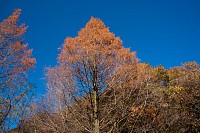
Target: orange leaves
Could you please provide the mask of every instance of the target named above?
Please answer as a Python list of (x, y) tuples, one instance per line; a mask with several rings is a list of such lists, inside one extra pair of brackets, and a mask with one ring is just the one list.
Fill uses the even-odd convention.
[(90, 21), (86, 24), (86, 28), (96, 29), (99, 30), (97, 29), (102, 29), (106, 28), (103, 22), (99, 19), (97, 19), (93, 17), (91, 17)]
[(65, 45), (64, 43), (63, 48), (59, 57), (58, 58), (59, 61), (62, 62), (67, 62), (65, 61), (73, 62), (73, 58), (75, 58), (72, 56), (76, 56), (77, 48), (76, 44), (73, 38), (67, 38), (65, 41)]
[(73, 38), (67, 38), (63, 46), (63, 48), (60, 55), (59, 56), (59, 61), (63, 63), (65, 62), (72, 63), (72, 64), (77, 61), (83, 60), (87, 60), (87, 62), (94, 62), (96, 59), (96, 63), (100, 63), (101, 64), (104, 62), (110, 63), (110, 65), (112, 65), (116, 64), (116, 62), (124, 64), (138, 61), (136, 59), (135, 52), (130, 53), (130, 49), (126, 49), (121, 46), (122, 41), (118, 38), (115, 37), (113, 33), (110, 32), (108, 28), (106, 28), (103, 22), (99, 19), (94, 18), (92, 17), (90, 21), (86, 24), (85, 28), (81, 29), (77, 37)]
[(16, 25), (16, 24), (19, 19), (19, 17), (21, 13), (21, 9), (18, 9), (14, 11), (12, 15), (8, 17), (9, 18), (3, 21), (6, 23), (11, 23), (15, 25)]
[(192, 62), (187, 62), (183, 64), (183, 68), (184, 66), (186, 70), (188, 70), (199, 71), (200, 67), (200, 63), (199, 65), (198, 63), (194, 61)]
[(140, 115), (147, 115), (153, 117), (154, 117), (157, 112), (158, 109), (155, 107), (144, 107), (140, 105), (141, 106), (132, 106), (131, 109), (132, 117), (133, 117), (139, 114)]
[[(115, 40), (116, 39), (113, 33), (110, 32), (108, 28), (106, 28), (103, 22), (99, 19), (93, 18), (93, 16), (87, 24), (86, 24), (85, 28), (81, 29), (77, 37), (77, 42), (81, 44), (79, 45), (88, 45), (92, 46), (92, 45), (97, 47), (98, 46), (108, 46), (112, 44)], [(121, 45), (120, 43), (119, 45)]]
[(128, 49), (124, 48), (123, 48), (116, 50), (116, 56), (117, 60), (121, 63), (118, 63), (122, 65), (126, 64), (135, 65), (135, 64), (138, 60), (136, 57), (136, 52), (130, 52), (130, 49), (126, 48)]
[(2, 22), (0, 24), (0, 56), (2, 67), (2, 74), (9, 73), (11, 77), (12, 76), (20, 76), (20, 74), (25, 74), (31, 68), (33, 68), (36, 61), (34, 58), (31, 58), (32, 54), (32, 50), (28, 50), (28, 44), (23, 44), (23, 38), (27, 28), (24, 24), (21, 24), (19, 27), (17, 24), (21, 11), (20, 9), (13, 11), (13, 14)]
[(22, 50), (22, 46), (20, 42), (17, 42), (13, 44), (13, 50), (16, 51), (20, 51), (21, 48)]
[(36, 59), (34, 58), (23, 58), (22, 61), (23, 65), (25, 69), (26, 70), (32, 68), (34, 68), (34, 64), (36, 63)]
[[(19, 9), (17, 10), (15, 10), (11, 16), (6, 19), (2, 22), (0, 24), (1, 35), (0, 40), (1, 38), (0, 42), (1, 44), (5, 43), (9, 41), (11, 41), (11, 39), (17, 39), (19, 38), (26, 32), (27, 28), (24, 24), (22, 24), (19, 26), (17, 26), (17, 23), (19, 19), (20, 13), (21, 15), (21, 10)], [(3, 36), (5, 37), (2, 37)]]
[(32, 85), (30, 85), (27, 81), (27, 74), (30, 69), (34, 68), (35, 62), (36, 62), (35, 58), (31, 58), (32, 54), (32, 50), (28, 50), (28, 44), (23, 44), (24, 38), (25, 33), (27, 28), (24, 24), (22, 24), (18, 26), (18, 22), (21, 11), (20, 9), (14, 11), (12, 15), (0, 23), (0, 79), (0, 92), (1, 100), (0, 107), (4, 106), (4, 108), (0, 110), (1, 113), (0, 120), (1, 129), (5, 127), (7, 128), (7, 125), (11, 126), (12, 125), (16, 125), (22, 117), (24, 109), (28, 106), (30, 101), (28, 101), (30, 98)]
[(154, 76), (153, 77), (154, 73), (154, 69), (148, 64), (144, 63), (138, 63), (137, 66), (137, 82), (141, 84), (145, 84), (151, 80), (153, 80)]
[[(111, 86), (110, 82), (113, 81), (113, 83), (120, 81), (124, 82), (128, 81), (127, 78), (132, 78), (136, 68), (137, 60), (135, 52), (130, 52), (130, 49), (122, 47), (122, 43), (121, 39), (113, 34), (109, 30), (100, 19), (92, 18), (80, 32), (76, 38), (67, 37), (61, 49), (61, 52), (58, 58), (59, 62), (59, 66), (48, 70), (47, 73), (48, 84), (50, 88), (55, 88), (55, 86), (63, 86), (67, 82), (69, 77), (71, 78), (70, 83), (76, 86), (74, 88), (78, 89), (87, 96), (87, 92), (93, 93), (95, 91), (102, 92), (100, 91), (106, 88), (106, 87)], [(68, 86), (64, 89), (70, 90)], [(50, 72), (54, 70), (54, 72)]]

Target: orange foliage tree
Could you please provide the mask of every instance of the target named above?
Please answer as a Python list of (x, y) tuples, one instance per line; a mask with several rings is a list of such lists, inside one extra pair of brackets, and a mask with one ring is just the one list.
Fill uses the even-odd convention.
[(20, 120), (17, 120), (20, 115), (22, 115), (23, 111), (22, 111), (26, 105), (26, 99), (29, 92), (30, 91), (27, 86), (28, 85), (27, 80), (27, 72), (32, 68), (33, 68), (36, 61), (34, 58), (31, 58), (32, 52), (32, 50), (27, 49), (28, 45), (23, 43), (24, 39), (25, 31), (26, 33), (27, 28), (24, 24), (18, 25), (20, 26), (17, 25), (21, 11), (20, 9), (14, 11), (12, 15), (7, 18), (0, 23), (0, 128), (3, 130), (9, 129), (10, 126), (15, 122)]
[[(78, 36), (74, 38), (68, 37), (65, 42), (61, 50), (61, 54), (59, 55), (58, 60), (59, 66), (52, 68), (48, 68), (46, 75), (47, 77), (49, 90), (54, 90), (58, 88), (63, 88), (62, 92), (59, 90), (56, 94), (63, 93), (59, 97), (63, 96), (64, 92), (68, 94), (67, 96), (71, 98), (70, 102), (68, 104), (72, 106), (74, 110), (72, 111), (74, 116), (78, 116), (78, 114), (85, 114), (86, 116), (73, 117), (82, 129), (79, 129), (84, 131), (98, 133), (103, 126), (101, 123), (102, 118), (99, 117), (101, 113), (99, 108), (100, 104), (100, 95), (105, 89), (109, 88), (109, 84), (112, 80), (113, 75), (124, 68), (130, 68), (134, 67), (137, 62), (135, 52), (130, 52), (130, 50), (123, 47), (122, 45), (122, 41), (112, 33), (109, 30), (100, 19), (92, 18), (86, 25), (78, 34)], [(86, 105), (84, 107), (82, 102), (80, 102), (80, 98), (82, 98)], [(84, 111), (84, 113), (80, 113), (80, 111)]]

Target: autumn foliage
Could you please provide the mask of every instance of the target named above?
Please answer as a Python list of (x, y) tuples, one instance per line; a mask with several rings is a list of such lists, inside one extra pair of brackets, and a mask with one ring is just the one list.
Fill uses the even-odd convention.
[(26, 33), (27, 27), (23, 24), (22, 24), (18, 26), (18, 22), (21, 11), (20, 9), (14, 11), (12, 15), (7, 18), (0, 23), (0, 126), (1, 130), (4, 130), (9, 129), (12, 124), (15, 123), (21, 114), (23, 109), (22, 104), (25, 104), (25, 99), (27, 94), (29, 93), (26, 88), (28, 84), (27, 83), (27, 73), (30, 69), (34, 68), (35, 60), (34, 58), (31, 58), (32, 54), (32, 50), (28, 50), (28, 45), (23, 43), (24, 39), (25, 31)]
[(180, 66), (169, 69), (165, 69), (163, 66), (153, 67), (146, 63), (139, 63), (135, 53), (122, 46), (122, 41), (112, 33), (108, 29), (101, 20), (92, 17), (83, 29), (80, 30), (77, 37), (68, 37), (61, 48), (61, 52), (58, 58), (58, 66), (46, 69), (46, 77), (48, 90), (42, 103), (34, 106), (35, 115), (28, 121), (25, 128), (28, 133), (36, 130), (39, 132), (87, 132), (97, 133), (102, 132), (122, 133), (129, 132), (172, 132), (176, 131), (181, 132), (198, 132), (199, 128), (199, 87), (200, 71), (199, 64), (195, 62), (188, 62)]
[[(70, 108), (71, 113), (77, 111), (77, 115), (80, 110), (85, 110), (87, 115), (87, 119), (90, 120), (88, 124), (82, 125), (83, 129), (89, 132), (95, 131), (93, 132), (98, 133), (101, 126), (100, 120), (103, 118), (100, 118), (100, 102), (99, 104), (100, 96), (105, 88), (109, 88), (109, 83), (116, 72), (122, 70), (126, 67), (134, 67), (137, 62), (137, 59), (134, 52), (130, 52), (130, 50), (122, 47), (122, 41), (118, 38), (105, 27), (104, 23), (100, 19), (92, 18), (86, 25), (78, 34), (77, 38), (67, 38), (63, 46), (61, 53), (58, 58), (59, 62), (59, 66), (55, 68), (49, 68), (47, 72), (47, 76), (49, 88), (54, 89), (55, 86), (63, 86), (63, 90), (69, 95), (71, 96), (71, 100), (73, 104), (79, 105), (82, 102), (76, 102), (77, 98), (81, 97), (85, 97), (87, 103), (86, 105), (88, 109), (80, 109), (80, 107), (74, 107), (72, 112)], [(78, 120), (85, 121), (84, 118), (73, 117)]]
[[(113, 34), (109, 30), (100, 19), (92, 17), (83, 29), (81, 29), (76, 37), (67, 37), (60, 49), (60, 53), (57, 59), (58, 61), (56, 67), (47, 67), (45, 75), (47, 82), (47, 94), (37, 102), (31, 105), (31, 111), (32, 115), (25, 120), (22, 124), (24, 128), (19, 127), (14, 130), (30, 133), (32, 132), (51, 133), (108, 133), (157, 132), (198, 132), (200, 128), (200, 65), (196, 62), (187, 62), (180, 66), (177, 66), (166, 70), (162, 65), (154, 67), (146, 63), (139, 62), (135, 52), (131, 52), (129, 48), (124, 48), (121, 39)], [(16, 44), (10, 44), (8, 48), (21, 50), (20, 54), (25, 54), (18, 62), (21, 69), (11, 70), (17, 77), (24, 77), (22, 72), (25, 72), (34, 66), (35, 60), (31, 58), (31, 51), (27, 49), (27, 45), (22, 45), (21, 37), (26, 30), (25, 25), (17, 26), (20, 38), (14, 38)], [(17, 20), (20, 11), (18, 9), (12, 16)], [(9, 75), (5, 77), (9, 80)], [(7, 81), (15, 81), (13, 79)]]

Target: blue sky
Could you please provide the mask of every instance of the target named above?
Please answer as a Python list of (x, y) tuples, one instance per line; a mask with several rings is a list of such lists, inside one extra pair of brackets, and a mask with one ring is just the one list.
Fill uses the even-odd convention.
[(56, 59), (59, 53), (58, 48), (63, 44), (64, 40), (67, 36), (75, 37), (80, 29), (84, 27), (91, 17), (91, 16), (99, 18), (104, 22), (107, 27), (110, 27), (110, 31), (123, 40), (123, 46), (131, 48), (132, 51), (136, 51), (137, 55), (141, 62), (145, 62), (149, 63), (153, 66), (162, 65), (167, 68), (179, 65), (187, 61), (195, 61), (200, 63), (200, 0), (31, 0), (0, 0), (0, 21), (8, 17), (13, 11), (13, 10), (18, 8), (22, 9), (22, 14), (20, 18), (20, 22), (24, 22), (29, 27), (25, 38), (25, 42), (29, 43), (29, 48), (33, 48), (33, 55), (37, 60), (36, 68), (34, 70), (29, 76), (31, 82), (35, 83), (38, 88), (36, 89), (39, 94), (43, 94), (45, 91), (44, 68), (48, 66), (56, 66)]

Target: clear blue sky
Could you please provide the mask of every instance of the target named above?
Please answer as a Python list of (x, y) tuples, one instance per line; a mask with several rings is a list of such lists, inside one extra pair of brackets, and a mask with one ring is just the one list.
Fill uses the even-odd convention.
[(37, 60), (36, 68), (29, 76), (31, 81), (37, 85), (37, 92), (44, 93), (45, 87), (44, 72), (44, 68), (48, 66), (53, 66), (57, 63), (56, 58), (59, 53), (58, 48), (63, 44), (64, 40), (67, 36), (75, 37), (80, 29), (84, 27), (91, 17), (91, 16), (99, 18), (105, 23), (116, 36), (120, 36), (123, 41), (123, 45), (126, 47), (130, 47), (132, 51), (136, 51), (138, 58), (140, 58), (141, 62), (147, 62), (154, 66), (161, 64), (165, 67), (168, 68), (179, 65), (187, 61), (195, 61), (200, 63), (200, 0), (31, 0), (0, 0), (0, 22), (11, 14), (14, 9), (18, 8), (22, 9), (22, 14), (19, 20), (29, 26), (25, 40), (29, 44), (29, 48), (33, 48), (33, 55)]

